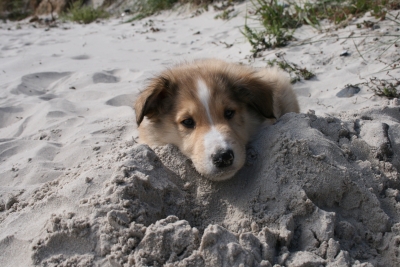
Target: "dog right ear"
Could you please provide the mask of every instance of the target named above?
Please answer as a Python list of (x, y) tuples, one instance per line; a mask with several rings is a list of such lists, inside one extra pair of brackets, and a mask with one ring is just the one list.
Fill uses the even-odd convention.
[(172, 92), (171, 83), (168, 77), (162, 76), (158, 76), (160, 77), (153, 78), (150, 83), (144, 91), (140, 94), (135, 103), (134, 107), (136, 115), (136, 120), (138, 127), (143, 120), (145, 116), (150, 118), (162, 113), (165, 108), (164, 101), (167, 97), (172, 96)]
[(253, 110), (263, 117), (271, 119), (276, 117), (273, 110), (273, 104), (274, 106), (273, 97), (273, 84), (265, 81), (256, 76), (251, 75), (247, 75), (236, 81), (232, 87), (233, 89), (234, 97), (239, 101), (245, 103)]

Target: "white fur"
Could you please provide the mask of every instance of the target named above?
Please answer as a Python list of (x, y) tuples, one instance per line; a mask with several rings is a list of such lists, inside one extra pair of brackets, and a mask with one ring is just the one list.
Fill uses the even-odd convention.
[(212, 156), (210, 156), (220, 150), (225, 150), (229, 148), (229, 146), (226, 141), (225, 137), (213, 126), (212, 126), (209, 132), (207, 132), (204, 136), (204, 145), (205, 149), (204, 154), (206, 162), (207, 169), (208, 169), (210, 173), (215, 170), (215, 167), (212, 161)]
[(199, 79), (197, 83), (198, 87), (197, 89), (198, 93), (199, 99), (203, 105), (206, 111), (211, 127), (210, 131), (207, 132), (204, 137), (204, 149), (205, 147), (204, 156), (204, 161), (207, 165), (205, 166), (209, 173), (215, 172), (215, 167), (212, 160), (212, 154), (216, 153), (219, 150), (224, 149), (228, 149), (229, 147), (224, 136), (215, 127), (214, 122), (211, 115), (210, 108), (210, 102), (211, 98), (209, 89), (203, 80)]
[(209, 89), (203, 80), (199, 79), (197, 83), (198, 87), (197, 89), (199, 98), (206, 110), (210, 124), (212, 125), (214, 124), (211, 115), (209, 105), (210, 97), (210, 93)]

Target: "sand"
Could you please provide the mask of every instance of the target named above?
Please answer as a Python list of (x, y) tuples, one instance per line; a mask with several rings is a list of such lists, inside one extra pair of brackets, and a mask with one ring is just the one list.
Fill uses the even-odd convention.
[[(400, 262), (400, 176), (400, 100), (377, 96), (366, 85), (348, 86), (364, 82), (375, 76), (384, 79), (399, 77), (399, 70), (381, 71), (387, 64), (400, 57), (398, 48), (385, 46), (399, 27), (389, 21), (378, 21), (379, 28), (357, 28), (356, 24), (366, 20), (377, 21), (369, 15), (354, 21), (344, 29), (325, 31), (333, 25), (325, 24), (323, 34), (307, 26), (300, 27), (295, 34), (298, 40), (287, 47), (263, 52), (257, 59), (252, 58), (249, 45), (239, 31), (244, 24), (246, 2), (234, 7), (236, 16), (227, 21), (213, 18), (220, 12), (212, 10), (195, 15), (189, 10), (172, 11), (131, 23), (121, 23), (126, 17), (107, 20), (88, 25), (63, 23), (51, 28), (26, 21), (0, 24), (0, 178), (0, 266), (286, 266), (398, 266)], [(169, 65), (196, 58), (213, 57), (264, 68), (269, 60), (277, 59), (277, 55), (315, 72), (316, 77), (308, 81), (302, 80), (294, 84), (302, 114), (287, 114), (274, 125), (261, 130), (255, 141), (249, 145), (246, 166), (231, 180), (218, 183), (209, 181), (196, 173), (190, 161), (170, 145), (153, 150), (137, 142), (137, 132), (132, 104), (148, 78)], [(363, 38), (345, 39), (352, 34)], [(340, 56), (344, 49), (349, 52), (347, 56)]]

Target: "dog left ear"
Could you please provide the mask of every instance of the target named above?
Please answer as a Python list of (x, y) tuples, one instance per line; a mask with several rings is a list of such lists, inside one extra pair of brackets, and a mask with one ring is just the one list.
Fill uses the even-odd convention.
[(168, 77), (160, 76), (151, 80), (151, 81), (147, 88), (140, 94), (135, 103), (134, 107), (136, 115), (136, 120), (138, 127), (144, 118), (146, 116), (150, 118), (154, 116), (162, 113), (165, 108), (164, 101), (169, 95), (172, 95), (170, 81)]
[(273, 103), (274, 105), (273, 97), (273, 93), (272, 84), (266, 82), (256, 78), (252, 78), (250, 79), (242, 79), (239, 83), (234, 86), (235, 95), (239, 101), (244, 102), (254, 110), (261, 115), (266, 118), (276, 118), (273, 111)]

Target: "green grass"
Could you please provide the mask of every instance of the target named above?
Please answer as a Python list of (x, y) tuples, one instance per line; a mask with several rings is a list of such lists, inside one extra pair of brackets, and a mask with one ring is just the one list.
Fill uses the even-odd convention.
[(266, 33), (262, 30), (260, 31), (250, 28), (246, 23), (243, 30), (241, 30), (241, 31), (250, 44), (252, 48), (251, 51), (253, 53), (253, 57), (257, 57), (258, 52), (264, 51), (272, 46), (265, 38)]
[[(195, 7), (199, 8), (203, 8), (204, 10), (208, 11), (208, 6), (214, 3), (218, 3), (220, 0), (138, 0), (135, 7), (135, 12), (138, 14), (128, 21), (129, 22), (147, 17), (163, 10), (167, 10), (172, 8), (176, 4), (189, 4)], [(214, 5), (214, 9), (222, 11), (222, 14), (216, 15), (215, 19), (222, 19), (226, 20), (231, 18), (234, 14), (232, 9), (227, 9), (233, 5), (233, 3), (242, 1), (244, 0), (228, 0), (222, 3), (220, 7)]]
[(232, 9), (226, 9), (219, 14), (214, 17), (214, 19), (217, 19), (228, 20), (233, 17), (232, 14), (234, 11), (233, 7)]
[(25, 18), (29, 16), (33, 12), (29, 9), (29, 5), (27, 5), (26, 1), (22, 0), (0, 0), (0, 18), (3, 19), (16, 20), (20, 20)]
[(270, 48), (281, 47), (287, 45), (293, 38), (294, 30), (304, 24), (307, 24), (319, 29), (319, 21), (325, 19), (336, 24), (345, 26), (347, 21), (354, 17), (359, 17), (370, 11), (373, 16), (382, 20), (387, 18), (387, 10), (400, 9), (400, 0), (322, 0), (311, 2), (307, 1), (300, 5), (296, 2), (289, 0), (285, 2), (278, 2), (278, 0), (253, 0), (249, 18), (260, 24), (261, 28), (250, 27), (246, 20), (242, 33), (252, 46), (252, 51), (255, 56), (261, 51)]
[(254, 0), (252, 3), (251, 17), (248, 18), (260, 23), (262, 27), (261, 30), (256, 30), (255, 28), (251, 28), (247, 23), (247, 19), (242, 33), (252, 46), (252, 51), (255, 55), (259, 52), (268, 48), (273, 48), (286, 46), (293, 38), (293, 34), (296, 29), (305, 23), (313, 25), (317, 27), (318, 23), (318, 19), (311, 13), (312, 9), (308, 4), (301, 7), (298, 5), (294, 5), (294, 10), (289, 10), (288, 6), (277, 0)]
[(400, 79), (393, 78), (390, 75), (388, 79), (380, 79), (376, 77), (369, 78), (369, 80), (368, 81), (355, 84), (349, 84), (345, 86), (348, 87), (358, 87), (361, 85), (365, 86), (374, 92), (376, 96), (387, 97), (388, 99), (399, 98), (400, 98)]
[(299, 67), (297, 64), (293, 63), (287, 61), (282, 54), (277, 54), (278, 59), (268, 60), (267, 63), (270, 67), (277, 66), (283, 70), (289, 73), (289, 74), (291, 78), (291, 83), (297, 83), (295, 82), (302, 80), (300, 79), (309, 80), (317, 75), (305, 68)]
[(139, 2), (140, 7), (140, 11), (138, 16), (135, 18), (138, 19), (143, 18), (151, 15), (162, 10), (166, 10), (172, 8), (174, 4), (178, 3), (179, 0), (143, 0)]
[(137, 13), (134, 17), (127, 21), (128, 23), (137, 20), (150, 16), (160, 11), (170, 9), (180, 0), (138, 0), (135, 7), (134, 13)]
[(371, 14), (377, 18), (384, 19), (386, 14), (386, 10), (395, 8), (396, 6), (400, 6), (400, 2), (397, 0), (322, 0), (316, 2), (313, 4), (307, 3), (308, 12), (314, 17), (318, 19), (327, 19), (333, 23), (338, 24), (352, 17), (356, 16), (356, 17), (364, 15), (366, 12), (371, 11)]
[(374, 78), (370, 78), (369, 82), (364, 83), (366, 86), (373, 90), (376, 95), (386, 97), (390, 99), (395, 98), (399, 98), (400, 96), (400, 90), (396, 89), (400, 86), (400, 80), (398, 79), (385, 80), (376, 78), (377, 77), (372, 77)]
[(111, 15), (109, 13), (101, 9), (96, 9), (90, 6), (84, 5), (84, 4), (83, 0), (80, 0), (75, 2), (71, 4), (67, 12), (67, 13), (62, 14), (62, 17), (68, 20), (74, 21), (79, 23), (88, 24), (98, 19), (102, 19), (107, 18)]
[(207, 9), (208, 5), (214, 2), (213, 0), (138, 0), (135, 7), (135, 12), (138, 14), (128, 21), (129, 22), (147, 17), (163, 10), (167, 10), (173, 8), (174, 5), (178, 3), (181, 4), (191, 4), (198, 7), (203, 7)]
[(245, 28), (242, 32), (252, 46), (252, 52), (256, 53), (261, 50), (265, 49), (285, 46), (293, 37), (294, 29), (298, 27), (299, 23), (289, 14), (287, 9), (276, 0), (255, 0), (252, 4), (257, 9), (253, 10), (255, 19), (260, 21), (260, 22), (264, 29), (258, 31), (249, 27), (246, 20)]

